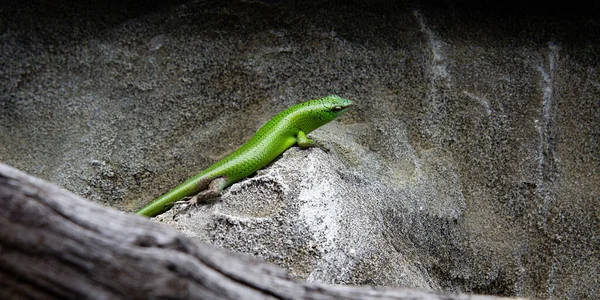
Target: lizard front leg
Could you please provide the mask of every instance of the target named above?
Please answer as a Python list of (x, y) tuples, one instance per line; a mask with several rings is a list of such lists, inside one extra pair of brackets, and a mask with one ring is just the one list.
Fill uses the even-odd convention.
[(329, 149), (328, 149), (320, 143), (309, 138), (307, 136), (303, 131), (299, 131), (296, 136), (296, 143), (300, 148), (304, 149), (312, 147), (316, 147), (319, 148), (325, 152), (329, 152)]

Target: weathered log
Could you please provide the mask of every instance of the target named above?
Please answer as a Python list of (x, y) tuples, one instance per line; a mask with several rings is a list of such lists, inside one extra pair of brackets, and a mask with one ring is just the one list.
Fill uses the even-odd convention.
[(170, 228), (144, 218), (107, 208), (81, 198), (56, 186), (0, 163), (0, 299), (84, 299), (142, 299), (165, 298), (214, 299), (479, 299), (499, 299), (495, 297), (458, 294), (444, 294), (414, 290), (348, 286), (336, 286), (301, 282), (290, 277), (283, 269), (256, 259), (225, 251), (188, 238)]

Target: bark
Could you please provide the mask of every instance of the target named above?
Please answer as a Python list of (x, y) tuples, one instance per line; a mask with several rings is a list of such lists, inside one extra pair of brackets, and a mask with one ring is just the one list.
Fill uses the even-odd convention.
[(283, 269), (262, 261), (223, 250), (188, 238), (173, 229), (141, 217), (107, 208), (81, 198), (56, 186), (0, 163), (0, 299), (121, 299), (185, 298), (194, 299), (487, 299), (500, 299), (492, 296), (477, 296), (461, 294), (444, 294), (407, 289), (393, 289), (364, 286), (338, 286), (301, 282), (290, 277)]

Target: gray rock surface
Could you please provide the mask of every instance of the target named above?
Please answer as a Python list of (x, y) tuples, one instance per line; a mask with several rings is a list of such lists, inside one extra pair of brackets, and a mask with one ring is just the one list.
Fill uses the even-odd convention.
[(354, 100), (357, 106), (340, 119), (311, 134), (331, 151), (292, 149), (256, 176), (232, 186), (220, 200), (173, 216), (173, 211), (159, 219), (204, 241), (266, 259), (289, 269), (297, 277), (320, 282), (420, 287), (428, 289), (563, 299), (597, 298), (600, 287), (600, 52), (598, 19), (583, 13), (575, 18), (530, 7), (473, 8), (474, 3), (414, 4), (391, 1), (342, 3), (323, 1), (194, 1), (153, 7), (137, 2), (103, 4), (25, 3), (10, 0), (0, 5), (0, 160), (60, 185), (91, 200), (131, 212), (231, 152), (277, 112), (300, 101), (334, 93)]

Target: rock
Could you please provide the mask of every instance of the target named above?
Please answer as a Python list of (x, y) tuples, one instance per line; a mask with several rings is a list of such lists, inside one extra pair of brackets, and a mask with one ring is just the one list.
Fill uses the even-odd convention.
[(327, 153), (318, 148), (303, 150), (293, 147), (274, 163), (251, 178), (233, 185), (217, 202), (195, 208), (178, 207), (156, 218), (191, 236), (219, 246), (262, 258), (285, 267), (295, 276), (311, 281), (350, 284), (364, 284), (376, 277), (379, 285), (406, 286), (430, 289), (439, 287), (420, 271), (417, 263), (395, 248), (395, 243), (401, 243), (403, 239), (391, 235), (384, 213), (398, 210), (417, 214), (430, 212), (441, 219), (457, 219), (464, 209), (464, 199), (451, 199), (442, 207), (432, 208), (418, 200), (435, 202), (435, 181), (422, 177), (421, 169), (414, 166), (420, 164), (402, 132), (398, 133), (395, 143), (403, 143), (405, 149), (397, 155), (405, 157), (408, 162), (392, 171), (399, 173), (407, 173), (407, 177), (399, 179), (397, 174), (381, 174), (385, 169), (380, 160), (354, 139), (354, 135), (367, 134), (368, 128), (364, 125), (342, 126), (338, 121), (312, 134), (330, 149)]

